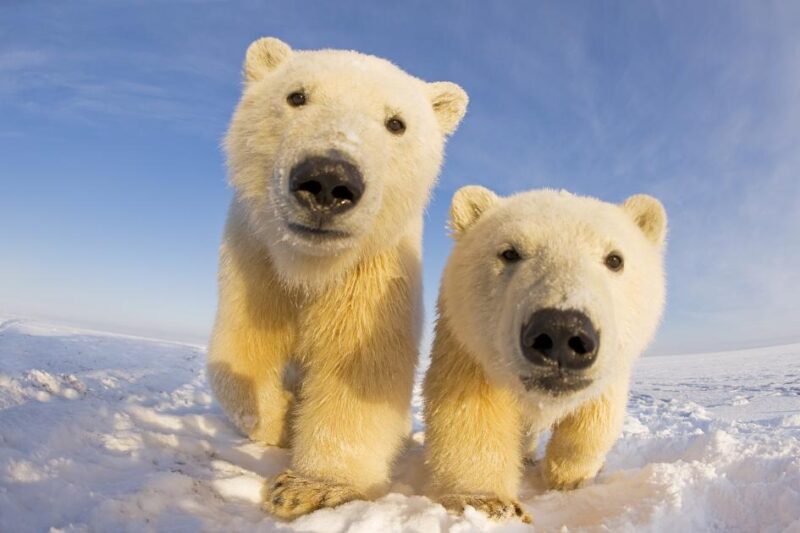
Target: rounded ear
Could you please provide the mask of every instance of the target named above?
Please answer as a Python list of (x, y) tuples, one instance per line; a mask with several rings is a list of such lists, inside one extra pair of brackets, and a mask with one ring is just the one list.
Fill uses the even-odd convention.
[(466, 93), (461, 87), (454, 83), (450, 82), (434, 82), (428, 84), (428, 89), (433, 109), (442, 130), (447, 135), (453, 133), (459, 124), (466, 111), (469, 99)]
[(269, 37), (263, 37), (250, 44), (247, 50), (243, 71), (243, 75), (246, 82), (258, 81), (263, 78), (265, 74), (274, 69), (286, 59), (290, 55), (291, 51), (290, 46), (277, 38)]
[(665, 209), (659, 200), (649, 195), (639, 194), (630, 197), (621, 204), (621, 208), (631, 216), (637, 225), (651, 242), (660, 246), (663, 245), (666, 236), (667, 228), (667, 217)]
[(449, 226), (456, 238), (476, 222), (482, 215), (487, 210), (499, 201), (499, 197), (492, 191), (483, 187), (473, 185), (460, 188), (455, 194), (451, 203), (450, 211)]

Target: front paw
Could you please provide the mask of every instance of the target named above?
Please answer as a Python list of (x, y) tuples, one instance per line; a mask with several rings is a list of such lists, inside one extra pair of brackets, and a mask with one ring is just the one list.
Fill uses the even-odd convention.
[(352, 488), (346, 485), (312, 479), (298, 475), (290, 471), (286, 471), (271, 480), (267, 480), (263, 493), (263, 508), (268, 512), (280, 518), (290, 520), (322, 508), (335, 507), (353, 500), (366, 499), (364, 495)]
[(524, 523), (531, 523), (532, 519), (530, 515), (524, 511), (520, 503), (515, 501), (502, 499), (495, 496), (483, 495), (469, 495), (453, 494), (440, 497), (439, 502), (449, 511), (458, 514), (462, 514), (467, 506), (470, 506), (481, 512), (485, 513), (488, 517), (494, 520), (506, 520), (517, 517)]
[(547, 489), (563, 490), (572, 490), (582, 486), (596, 475), (602, 464), (584, 463), (577, 463), (570, 460), (561, 461), (549, 459), (544, 461), (542, 472)]

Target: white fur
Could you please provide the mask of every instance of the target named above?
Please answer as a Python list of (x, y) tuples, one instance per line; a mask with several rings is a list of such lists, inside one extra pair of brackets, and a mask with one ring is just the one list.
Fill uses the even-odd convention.
[[(245, 89), (225, 140), (231, 183), (237, 191), (233, 215), (245, 217), (253, 232), (263, 241), (283, 280), (293, 285), (320, 286), (337, 278), (360, 259), (397, 246), (404, 236), (421, 239), (421, 216), (441, 165), (445, 137), (457, 127), (467, 105), (467, 96), (457, 85), (447, 82), (427, 83), (406, 73), (384, 59), (343, 50), (294, 51), (277, 39), (267, 38), (254, 42), (248, 51)], [(350, 237), (322, 242), (292, 233), (286, 226), (291, 222), (302, 222), (306, 214), (290, 195), (287, 182), (290, 168), (310, 155), (327, 155), (332, 149), (347, 155), (361, 170), (367, 188), (357, 207), (336, 219), (330, 228), (347, 233)], [(385, 121), (396, 115), (406, 123), (406, 131), (400, 136), (386, 130)], [(296, 90), (306, 91), (308, 104), (297, 108), (287, 105), (287, 95)]]
[[(661, 317), (665, 295), (663, 257), (666, 217), (662, 204), (650, 196), (635, 195), (619, 206), (562, 191), (538, 190), (503, 198), (482, 187), (470, 186), (457, 191), (452, 204), (450, 222), (456, 242), (442, 278), (437, 329), (431, 366), (425, 381), (428, 465), (431, 469), (432, 493), (457, 511), (480, 495), (482, 509), (492, 514), (499, 508), (525, 518), (513, 504), (521, 472), (523, 450), (528, 450), (541, 432), (555, 425), (542, 469), (549, 486), (568, 489), (595, 475), (622, 425), (631, 366), (652, 338)], [(524, 386), (526, 381), (551, 370), (535, 366), (524, 357), (520, 344), (522, 327), (535, 311), (546, 308), (581, 311), (591, 319), (600, 337), (597, 359), (583, 374), (592, 384), (575, 392), (554, 392)], [(605, 259), (613, 251), (624, 256), (624, 268), (616, 273), (606, 266)], [(500, 254), (512, 247), (520, 254), (520, 261), (504, 261)]]
[[(482, 188), (464, 188), (472, 197), (491, 198), (468, 231), (456, 232), (457, 241), (444, 273), (442, 284), (443, 314), (452, 326), (454, 334), (480, 358), (480, 363), (493, 379), (518, 391), (522, 400), (533, 410), (552, 413), (543, 420), (545, 428), (569, 407), (596, 395), (611, 381), (627, 377), (631, 364), (651, 340), (660, 319), (664, 303), (665, 283), (662, 264), (663, 223), (655, 243), (643, 233), (634, 216), (623, 207), (562, 191), (538, 190), (501, 198)], [(600, 349), (596, 362), (585, 372), (594, 385), (567, 400), (534, 390), (526, 392), (519, 379), (532, 371), (519, 346), (520, 330), (533, 311), (546, 307), (581, 310), (588, 315), (601, 335)], [(625, 261), (623, 272), (612, 272), (604, 264), (604, 258), (612, 251), (621, 251)], [(524, 257), (518, 264), (506, 265), (498, 256), (510, 244)]]
[[(225, 141), (231, 183), (235, 192), (221, 249), (219, 305), (209, 353), (209, 377), (217, 399), (234, 422), (252, 438), (268, 444), (292, 447), (292, 469), (269, 482), (264, 493), (264, 508), (278, 516), (289, 519), (323, 506), (332, 507), (353, 499), (378, 496), (389, 484), (391, 464), (409, 431), (409, 412), (421, 323), (421, 256), (422, 215), (441, 163), (445, 137), (454, 130), (466, 110), (467, 97), (459, 87), (448, 82), (424, 83), (382, 59), (344, 50), (295, 51), (279, 40), (265, 37), (250, 45), (244, 67), (245, 87)], [(334, 150), (358, 167), (366, 186), (360, 201), (349, 210), (325, 222), (325, 228), (345, 235), (338, 238), (299, 235), (290, 230), (289, 223), (308, 225), (306, 212), (289, 190), (289, 175), (293, 166), (311, 156), (329, 156)], [(387, 119), (399, 116), (407, 126), (402, 136), (386, 130)], [(302, 90), (307, 104), (296, 108), (286, 101), (289, 94)]]

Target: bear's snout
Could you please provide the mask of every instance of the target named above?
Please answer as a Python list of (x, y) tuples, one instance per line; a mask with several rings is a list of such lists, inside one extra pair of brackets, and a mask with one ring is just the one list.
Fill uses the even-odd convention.
[(599, 335), (592, 322), (586, 314), (577, 310), (561, 310), (553, 308), (546, 308), (534, 312), (523, 327), (521, 335), (521, 346), (523, 355), (532, 363), (539, 366), (556, 367), (567, 370), (583, 370), (591, 366), (596, 361), (600, 340)]
[(290, 172), (289, 183), (290, 191), (301, 206), (316, 215), (323, 217), (331, 216), (345, 212), (356, 205), (364, 193), (365, 185), (361, 172), (354, 164), (344, 159), (319, 156), (312, 156), (295, 165)]

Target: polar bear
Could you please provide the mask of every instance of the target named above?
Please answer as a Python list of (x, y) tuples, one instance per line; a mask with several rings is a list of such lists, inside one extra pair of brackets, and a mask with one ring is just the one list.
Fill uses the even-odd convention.
[(355, 499), (374, 497), (387, 487), (392, 462), (408, 433), (410, 403), (421, 325), (421, 237), (423, 212), (441, 165), (446, 137), (455, 130), (465, 112), (468, 98), (462, 88), (450, 82), (425, 83), (382, 59), (345, 50), (295, 51), (277, 38), (263, 38), (250, 44), (245, 57), (243, 93), (225, 140), (230, 183), (235, 190), (222, 243), (219, 270), (219, 304), (208, 356), (209, 380), (219, 404), (243, 433), (268, 445), (292, 446), (291, 469), (266, 483), (264, 507), (279, 517), (288, 518)]
[(549, 429), (553, 430), (541, 467), (548, 488), (572, 489), (596, 474), (620, 431), (625, 411), (631, 365), (653, 337), (661, 317), (665, 295), (663, 256), (667, 217), (661, 203), (647, 195), (636, 195), (617, 205), (560, 191), (538, 190), (503, 198), (480, 186), (460, 188), (451, 203), (450, 224), (456, 242), (442, 278), (432, 362), (425, 379), (426, 459), (430, 472), (430, 493), (448, 509), (458, 512), (469, 504), (495, 518), (516, 517), (531, 520), (516, 500), (525, 453), (534, 453), (538, 435)]

